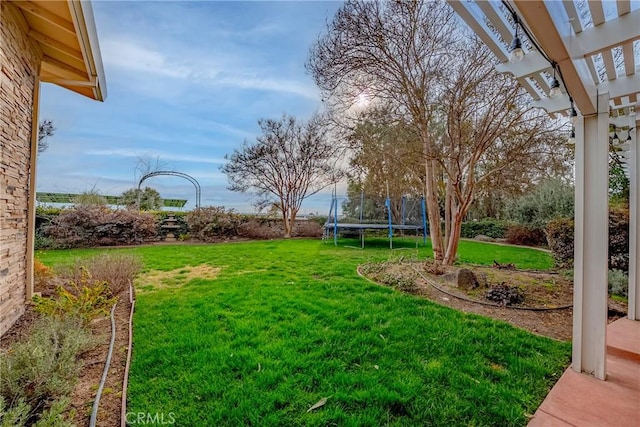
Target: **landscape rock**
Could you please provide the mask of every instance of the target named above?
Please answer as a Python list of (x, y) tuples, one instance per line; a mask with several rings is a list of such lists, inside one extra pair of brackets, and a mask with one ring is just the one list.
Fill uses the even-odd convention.
[(464, 290), (469, 290), (474, 289), (480, 286), (480, 285), (475, 275), (471, 270), (462, 268), (463, 269), (458, 270), (457, 274), (456, 283), (457, 287)]
[(476, 236), (473, 239), (481, 242), (495, 242), (496, 239), (493, 238), (485, 235), (480, 234)]
[(443, 275), (442, 278), (457, 287), (464, 290), (469, 290), (474, 289), (480, 287), (487, 287), (488, 283), (487, 279), (486, 274), (481, 274), (479, 278), (469, 269), (462, 268), (455, 271), (450, 272)]

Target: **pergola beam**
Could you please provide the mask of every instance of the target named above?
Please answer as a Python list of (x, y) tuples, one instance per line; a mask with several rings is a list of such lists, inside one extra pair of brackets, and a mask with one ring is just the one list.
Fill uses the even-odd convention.
[(508, 62), (499, 64), (495, 67), (497, 71), (503, 73), (507, 72), (513, 74), (515, 78), (529, 77), (551, 69), (549, 62), (539, 53), (536, 51), (529, 51), (520, 62)]
[[(570, 53), (567, 47), (572, 36), (571, 30), (566, 24), (569, 20), (563, 5), (556, 2), (533, 2), (525, 0), (514, 0), (514, 4), (527, 26), (535, 33), (538, 44), (554, 61), (558, 63), (562, 71), (567, 90), (571, 94), (578, 109), (585, 115), (596, 114), (596, 106), (594, 102), (596, 95), (596, 90), (584, 56)], [(554, 17), (561, 16), (564, 22), (559, 24), (554, 21)], [(553, 16), (547, 8), (554, 8)]]

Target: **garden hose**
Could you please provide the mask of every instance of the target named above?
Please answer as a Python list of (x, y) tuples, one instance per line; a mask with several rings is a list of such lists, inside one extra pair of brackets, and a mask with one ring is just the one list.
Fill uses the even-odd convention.
[(112, 307), (110, 316), (111, 320), (111, 337), (110, 344), (102, 376), (96, 395), (93, 405), (90, 420), (89, 426), (94, 427), (96, 426), (99, 403), (101, 396), (107, 377), (111, 361), (115, 340), (115, 320), (114, 315), (117, 302)]
[(128, 348), (124, 374), (122, 395), (121, 414), (121, 427), (126, 427), (127, 422), (126, 421), (127, 396), (128, 378), (129, 373), (132, 350), (132, 324), (135, 302), (133, 295), (133, 287), (131, 282), (129, 282), (129, 290), (130, 312), (129, 320), (128, 343)]

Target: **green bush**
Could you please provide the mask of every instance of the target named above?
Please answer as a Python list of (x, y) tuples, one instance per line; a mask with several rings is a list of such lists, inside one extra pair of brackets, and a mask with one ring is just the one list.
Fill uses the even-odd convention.
[(508, 203), (506, 210), (509, 218), (515, 222), (540, 228), (543, 227), (551, 220), (558, 217), (573, 217), (574, 213), (574, 191), (573, 187), (557, 179), (550, 179), (539, 184), (534, 191), (525, 195), (514, 201)]
[(49, 237), (44, 236), (39, 232), (37, 230), (34, 239), (34, 249), (36, 250), (49, 249), (54, 249), (55, 247), (55, 240)]
[(486, 219), (479, 221), (470, 221), (462, 223), (461, 232), (461, 237), (466, 238), (474, 238), (478, 235), (485, 235), (492, 238), (504, 238), (507, 230), (507, 224), (503, 221), (492, 219)]
[(547, 245), (547, 241), (544, 230), (538, 227), (519, 225), (511, 225), (507, 228), (506, 237), (507, 243), (526, 246), (543, 246)]
[(629, 296), (628, 295), (628, 291), (629, 279), (627, 275), (624, 271), (614, 269), (608, 271), (608, 283), (609, 293), (613, 295), (617, 295), (625, 297)]
[(16, 401), (12, 402), (11, 406), (8, 406), (3, 396), (0, 396), (0, 427), (23, 427), (29, 418), (30, 406), (24, 402), (24, 399), (19, 399)]
[(52, 405), (54, 401), (69, 395), (72, 391), (81, 367), (78, 356), (93, 345), (90, 333), (83, 328), (82, 321), (76, 318), (55, 319), (46, 317), (37, 320), (33, 325), (27, 338), (14, 344), (6, 351), (0, 353), (0, 395), (9, 405), (9, 409), (4, 409), (3, 421), (12, 417), (17, 419), (24, 410), (26, 404), (29, 408), (29, 422), (33, 421), (48, 409), (55, 409)]

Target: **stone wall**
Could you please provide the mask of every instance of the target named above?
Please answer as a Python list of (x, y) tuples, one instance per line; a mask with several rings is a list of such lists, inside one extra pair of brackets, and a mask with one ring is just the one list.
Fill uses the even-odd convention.
[(26, 260), (28, 191), (30, 160), (30, 146), (35, 82), (40, 61), (40, 53), (27, 36), (20, 12), (8, 2), (2, 1), (0, 5), (0, 336), (6, 332), (24, 312), (26, 293)]

